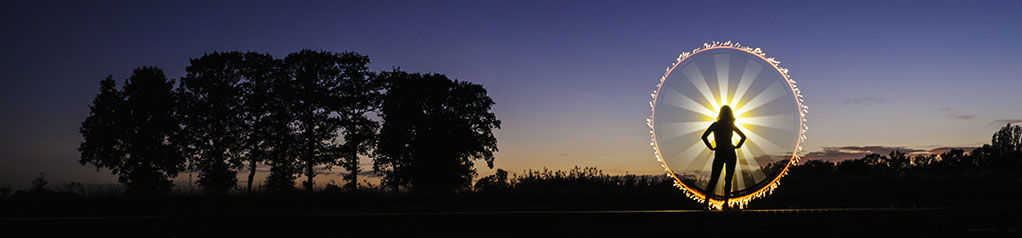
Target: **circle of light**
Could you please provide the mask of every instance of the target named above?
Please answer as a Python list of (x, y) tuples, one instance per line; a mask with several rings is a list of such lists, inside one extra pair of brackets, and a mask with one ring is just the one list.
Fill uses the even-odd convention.
[(715, 49), (730, 49), (737, 50), (751, 54), (768, 63), (784, 78), (790, 88), (798, 107), (799, 121), (798, 137), (791, 156), (779, 174), (773, 178), (771, 182), (755, 191), (745, 195), (729, 199), (728, 206), (743, 208), (752, 200), (769, 194), (779, 186), (780, 178), (786, 175), (791, 165), (796, 164), (800, 158), (797, 154), (803, 150), (801, 145), (806, 139), (805, 133), (808, 128), (805, 117), (808, 112), (808, 107), (804, 105), (804, 99), (796, 83), (790, 76), (787, 69), (779, 66), (780, 62), (774, 58), (767, 58), (765, 53), (759, 48), (753, 48), (729, 41), (723, 42), (704, 43), (702, 47), (686, 52), (681, 53), (673, 64), (665, 70), (664, 74), (660, 79), (656, 89), (650, 95), (652, 99), (649, 104), (651, 108), (651, 116), (647, 120), (647, 125), (650, 129), (651, 137), (651, 146), (653, 147), (655, 156), (670, 177), (674, 179), (674, 186), (685, 192), (686, 196), (702, 204), (706, 199), (710, 199), (710, 208), (719, 210), (723, 208), (723, 201), (711, 198), (682, 182), (669, 167), (666, 161), (662, 158), (657, 140), (655, 126), (655, 113), (658, 95), (664, 82), (674, 69), (686, 59), (698, 53)]

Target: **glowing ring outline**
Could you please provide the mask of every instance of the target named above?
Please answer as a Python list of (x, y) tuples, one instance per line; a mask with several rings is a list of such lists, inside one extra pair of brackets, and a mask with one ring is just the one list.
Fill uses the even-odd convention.
[(807, 128), (805, 116), (808, 112), (808, 107), (804, 105), (804, 99), (796, 83), (790, 76), (787, 69), (779, 66), (780, 62), (773, 58), (767, 58), (765, 53), (759, 48), (743, 47), (740, 43), (722, 42), (704, 43), (703, 47), (694, 49), (690, 52), (682, 52), (672, 66), (667, 68), (657, 85), (657, 89), (651, 94), (652, 100), (650, 101), (651, 115), (647, 120), (647, 124), (650, 129), (652, 145), (654, 149), (654, 155), (670, 177), (674, 178), (674, 185), (686, 193), (688, 197), (702, 204), (705, 199), (710, 199), (710, 207), (718, 210), (723, 208), (723, 201), (712, 199), (683, 183), (668, 166), (662, 158), (656, 138), (655, 126), (655, 112), (658, 95), (665, 80), (678, 65), (686, 59), (696, 54), (713, 49), (733, 49), (754, 55), (768, 63), (779, 73), (784, 77), (794, 97), (799, 113), (799, 132), (792, 155), (782, 170), (771, 182), (754, 192), (739, 197), (731, 198), (728, 202), (729, 206), (743, 208), (753, 199), (768, 195), (779, 186), (780, 179), (787, 174), (791, 165), (797, 164), (799, 159), (798, 153), (802, 151), (801, 143), (805, 141)]

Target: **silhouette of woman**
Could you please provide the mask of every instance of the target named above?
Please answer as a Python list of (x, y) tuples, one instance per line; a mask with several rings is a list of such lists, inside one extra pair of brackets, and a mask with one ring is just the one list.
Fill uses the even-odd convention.
[[(711, 176), (706, 191), (705, 206), (709, 207), (709, 198), (713, 193), (722, 169), (726, 167), (723, 192), (723, 203), (722, 207), (727, 205), (730, 195), (732, 179), (734, 174), (737, 160), (735, 149), (739, 148), (744, 144), (746, 137), (744, 133), (735, 126), (735, 118), (730, 107), (724, 104), (721, 108), (716, 122), (711, 124), (702, 135), (702, 140), (709, 149), (715, 151), (712, 166)], [(732, 145), (732, 132), (736, 132), (740, 136), (740, 140), (737, 145)], [(716, 148), (711, 145), (707, 138), (711, 132), (714, 133)]]

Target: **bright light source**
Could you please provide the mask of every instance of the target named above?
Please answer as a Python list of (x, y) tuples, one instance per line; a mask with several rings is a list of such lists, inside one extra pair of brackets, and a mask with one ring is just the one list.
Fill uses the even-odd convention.
[[(696, 140), (692, 133), (699, 134), (716, 118), (721, 105), (730, 105), (734, 111), (736, 126), (748, 136), (744, 147), (736, 151), (739, 158), (735, 179), (736, 185), (731, 192), (737, 196), (728, 201), (730, 206), (744, 208), (751, 200), (768, 194), (778, 186), (779, 179), (788, 172), (788, 167), (797, 161), (806, 130), (805, 119), (807, 109), (800, 91), (788, 74), (788, 70), (779, 66), (780, 62), (773, 58), (767, 58), (761, 49), (744, 46), (729, 41), (708, 43), (690, 52), (683, 52), (661, 77), (650, 103), (652, 116), (646, 121), (651, 130), (651, 138), (655, 156), (678, 187), (691, 198), (699, 202), (710, 199), (711, 208), (722, 209), (723, 202), (704, 192), (722, 189), (723, 180), (716, 188), (707, 188), (700, 181), (708, 178), (707, 172), (712, 156), (700, 140)], [(658, 117), (657, 108), (667, 113)], [(738, 136), (733, 136), (732, 143), (738, 143)], [(682, 72), (672, 77), (675, 69)], [(788, 100), (783, 100), (786, 94), (791, 96)]]

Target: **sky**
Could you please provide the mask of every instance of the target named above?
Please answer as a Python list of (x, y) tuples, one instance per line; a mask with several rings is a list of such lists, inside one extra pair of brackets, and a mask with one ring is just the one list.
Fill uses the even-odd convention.
[[(611, 174), (659, 174), (663, 170), (652, 154), (645, 118), (649, 117), (649, 95), (665, 70), (679, 54), (712, 41), (734, 41), (762, 49), (770, 57), (776, 57), (798, 83), (809, 107), (806, 153), (826, 154), (905, 148), (922, 151), (943, 147), (969, 147), (989, 143), (990, 137), (1002, 124), (1022, 121), (1022, 44), (1022, 1), (996, 1), (690, 1), (334, 1), (328, 2), (134, 1), (0, 1), (0, 137), (0, 184), (22, 187), (43, 172), (51, 183), (116, 183), (116, 176), (78, 163), (79, 128), (102, 79), (109, 75), (122, 82), (136, 66), (161, 66), (170, 78), (181, 78), (189, 59), (214, 51), (264, 51), (279, 57), (301, 49), (357, 52), (371, 57), (371, 70), (388, 70), (395, 67), (412, 72), (434, 72), (483, 85), (497, 104), (492, 110), (503, 123), (496, 135), (499, 149), (494, 166), (512, 172), (541, 168), (559, 169), (592, 166)], [(492, 174), (494, 170), (478, 165), (480, 175)]]

